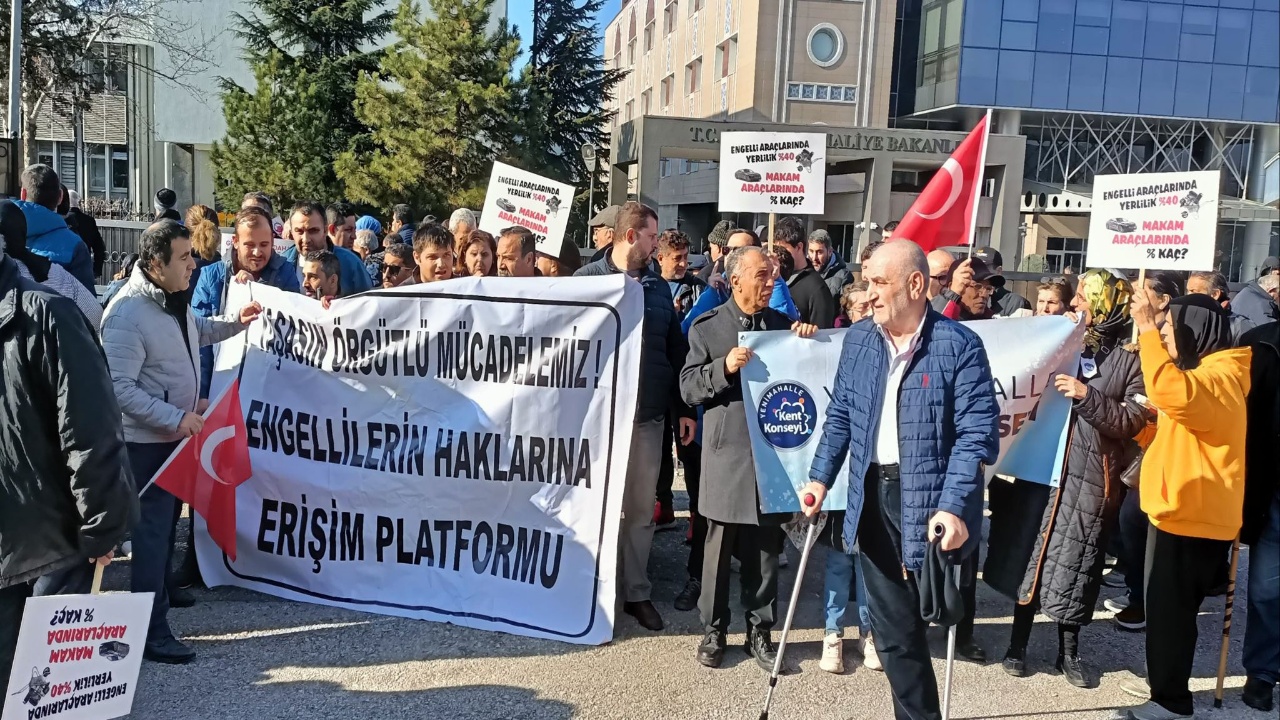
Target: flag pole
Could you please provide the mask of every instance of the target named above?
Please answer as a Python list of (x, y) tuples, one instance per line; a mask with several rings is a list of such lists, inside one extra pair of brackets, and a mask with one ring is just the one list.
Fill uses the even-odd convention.
[(768, 226), (767, 249), (772, 258), (774, 243), (774, 236), (776, 213), (770, 212), (768, 218)]
[(973, 194), (973, 206), (971, 214), (968, 238), (968, 257), (971, 259), (976, 241), (976, 228), (985, 171), (985, 166), (992, 114), (992, 110), (988, 108), (985, 115), (984, 124), (984, 132), (981, 143), (979, 159)]

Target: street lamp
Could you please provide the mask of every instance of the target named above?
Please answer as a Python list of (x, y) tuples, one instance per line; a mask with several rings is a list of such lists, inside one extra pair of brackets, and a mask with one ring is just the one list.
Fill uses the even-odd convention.
[(580, 148), (580, 152), (583, 159), (587, 166), (588, 171), (589, 189), (589, 199), (587, 215), (588, 223), (594, 212), (593, 198), (594, 190), (594, 179), (597, 168), (597, 156), (595, 147), (589, 143), (584, 143)]

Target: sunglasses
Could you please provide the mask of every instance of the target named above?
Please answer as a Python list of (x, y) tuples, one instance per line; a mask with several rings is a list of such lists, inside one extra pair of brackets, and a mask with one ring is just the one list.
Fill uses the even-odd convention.
[(400, 273), (411, 271), (415, 268), (408, 266), (402, 266), (398, 265), (384, 264), (382, 268), (382, 275), (393, 274), (399, 275)]

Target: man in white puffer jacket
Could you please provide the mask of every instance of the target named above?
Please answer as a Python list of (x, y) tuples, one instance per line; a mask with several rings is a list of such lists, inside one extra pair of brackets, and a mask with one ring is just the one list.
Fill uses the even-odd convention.
[[(204, 420), (196, 411), (199, 394), (200, 347), (220, 342), (240, 332), (262, 312), (258, 303), (250, 303), (233, 316), (205, 318), (194, 315), (185, 295), (195, 266), (189, 231), (173, 220), (162, 220), (148, 227), (140, 239), (140, 257), (128, 281), (111, 302), (103, 319), (102, 339), (117, 400), (122, 411), (126, 446), (137, 487), (143, 488), (183, 439), (201, 432)], [(167, 622), (169, 602), (165, 584), (179, 504), (170, 493), (153, 485), (141, 494), (141, 519), (133, 534), (132, 591), (156, 593), (144, 655), (147, 660), (183, 664), (194, 658), (194, 652), (175, 637)]]

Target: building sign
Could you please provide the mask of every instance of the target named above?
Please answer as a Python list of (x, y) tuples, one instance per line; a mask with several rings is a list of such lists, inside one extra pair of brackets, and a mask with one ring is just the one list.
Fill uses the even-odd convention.
[(719, 211), (726, 212), (819, 214), (824, 213), (826, 168), (826, 143), (824, 133), (727, 132), (721, 135), (719, 179)]
[(539, 251), (554, 255), (558, 254), (561, 242), (566, 230), (574, 195), (574, 187), (495, 161), (488, 187), (479, 229), (490, 233), (497, 237), (503, 230), (513, 226), (525, 227), (534, 233)]
[[(826, 135), (826, 148), (833, 149), (872, 152), (887, 152), (908, 153), (949, 156), (959, 146), (959, 141), (947, 138), (922, 136), (902, 136), (886, 133), (854, 132), (852, 133), (830, 133)], [(691, 144), (722, 144), (722, 132), (714, 127), (700, 126), (690, 126), (688, 130)], [(762, 126), (759, 131), (763, 133), (769, 132)]]
[(1213, 270), (1219, 203), (1220, 172), (1216, 171), (1174, 173), (1147, 173), (1095, 176), (1086, 263), (1087, 267), (1101, 267), (1201, 271)]

